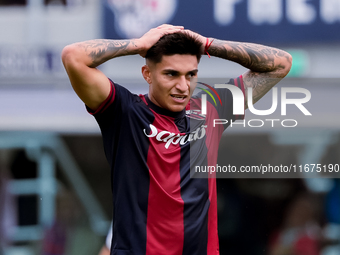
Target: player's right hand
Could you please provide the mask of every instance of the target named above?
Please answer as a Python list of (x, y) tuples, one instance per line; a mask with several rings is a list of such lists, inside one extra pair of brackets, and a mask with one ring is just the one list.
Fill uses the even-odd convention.
[(136, 40), (138, 40), (138, 44), (141, 50), (140, 50), (139, 54), (144, 58), (146, 54), (149, 49), (163, 36), (167, 34), (179, 32), (179, 31), (184, 30), (184, 26), (175, 26), (167, 24), (163, 24), (163, 25), (151, 29), (140, 38)]

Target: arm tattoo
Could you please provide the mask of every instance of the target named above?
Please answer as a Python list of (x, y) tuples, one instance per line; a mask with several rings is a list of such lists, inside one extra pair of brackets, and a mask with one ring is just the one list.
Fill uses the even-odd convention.
[(84, 48), (89, 57), (92, 59), (92, 63), (89, 67), (95, 67), (101, 64), (110, 59), (115, 57), (137, 53), (137, 47), (132, 40), (112, 40), (101, 39), (97, 40), (93, 40), (84, 42), (78, 44), (78, 46)]
[[(252, 96), (253, 94), (252, 103), (254, 104), (258, 101), (280, 80), (279, 78), (273, 78), (268, 75), (267, 76), (264, 72), (263, 74), (259, 74), (254, 72), (250, 72), (247, 76), (244, 77), (245, 88), (246, 98), (247, 98), (248, 88), (252, 87)], [(246, 107), (247, 105), (247, 99), (246, 100)]]
[(231, 42), (219, 40), (214, 40), (214, 42), (209, 49), (209, 54), (236, 62), (249, 69), (256, 72), (268, 72), (285, 67), (275, 65), (275, 60), (277, 57), (281, 58), (286, 57), (283, 51), (273, 48), (261, 45), (249, 43)]
[(283, 51), (278, 49), (257, 44), (217, 40), (215, 39), (208, 51), (211, 55), (233, 61), (240, 64), (246, 68), (250, 69), (244, 77), (245, 91), (247, 96), (247, 89), (252, 86), (253, 92), (253, 104), (257, 102), (261, 98), (277, 83), (284, 77), (285, 77), (289, 70), (291, 65), (291, 60), (290, 55)]

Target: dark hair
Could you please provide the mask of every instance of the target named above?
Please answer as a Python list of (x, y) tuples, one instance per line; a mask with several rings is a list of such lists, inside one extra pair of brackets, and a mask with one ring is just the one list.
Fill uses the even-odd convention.
[(202, 54), (201, 50), (202, 46), (202, 42), (201, 42), (196, 38), (185, 32), (175, 32), (177, 33), (167, 34), (161, 37), (158, 42), (153, 45), (147, 52), (145, 58), (152, 61), (152, 62), (157, 63), (161, 62), (163, 55), (169, 56), (177, 54), (183, 54), (181, 55), (187, 54), (196, 56), (199, 63)]

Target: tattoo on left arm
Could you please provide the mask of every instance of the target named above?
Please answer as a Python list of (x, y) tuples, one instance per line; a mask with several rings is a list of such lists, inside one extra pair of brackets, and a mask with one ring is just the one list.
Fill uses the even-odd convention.
[(210, 55), (226, 59), (240, 64), (250, 70), (243, 76), (246, 91), (248, 87), (252, 87), (253, 91), (253, 104), (261, 98), (278, 82), (287, 75), (290, 69), (292, 61), (291, 56), (286, 52), (282, 50), (262, 45), (251, 43), (245, 43), (229, 41), (226, 41), (214, 39), (212, 44), (208, 51)]
[(222, 58), (236, 62), (249, 69), (255, 72), (268, 72), (272, 71), (276, 69), (285, 68), (282, 65), (275, 63), (275, 60), (279, 58), (283, 58), (289, 61), (289, 56), (283, 51), (278, 49), (257, 44), (249, 43), (232, 42), (219, 40), (214, 39), (213, 43), (209, 49), (209, 54)]

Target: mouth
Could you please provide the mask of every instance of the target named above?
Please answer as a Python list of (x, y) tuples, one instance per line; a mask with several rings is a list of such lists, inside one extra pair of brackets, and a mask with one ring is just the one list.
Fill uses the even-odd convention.
[(181, 102), (186, 101), (184, 100), (188, 97), (185, 95), (169, 95), (176, 101)]

